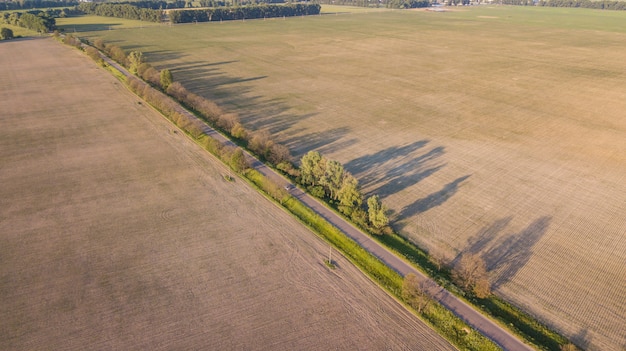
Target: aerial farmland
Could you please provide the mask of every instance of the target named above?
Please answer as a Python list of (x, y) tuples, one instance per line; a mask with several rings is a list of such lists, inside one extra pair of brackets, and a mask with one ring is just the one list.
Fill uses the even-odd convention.
[(344, 164), (360, 181), (366, 194), (378, 194), (390, 208), (394, 228), (420, 246), (453, 262), (464, 252), (479, 253), (486, 261), (494, 291), (589, 350), (622, 350), (626, 345), (626, 142), (626, 89), (623, 84), (626, 70), (626, 31), (623, 26), (626, 13), (616, 11), (485, 6), (443, 12), (396, 11), (326, 14), (314, 17), (91, 31), (83, 35), (115, 42), (126, 49), (141, 50), (152, 65), (172, 70), (174, 77), (192, 92), (211, 98), (230, 111), (238, 113), (245, 126), (253, 130), (266, 129), (298, 157), (313, 149)]
[(328, 245), (240, 179), (225, 180), (229, 170), (136, 96), (79, 51), (48, 38), (31, 38), (0, 43), (0, 96), (3, 101), (0, 138), (0, 350), (32, 350), (227, 349), (258, 350), (396, 349), (455, 350), (451, 345), (339, 255), (334, 255), (335, 270), (322, 263), (328, 252)]

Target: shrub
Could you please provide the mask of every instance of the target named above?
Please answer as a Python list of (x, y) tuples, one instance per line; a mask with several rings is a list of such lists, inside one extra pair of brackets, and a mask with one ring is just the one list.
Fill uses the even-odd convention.
[(0, 30), (0, 39), (5, 40), (13, 39), (14, 38), (14, 34), (12, 30), (8, 28), (4, 27), (3, 26)]

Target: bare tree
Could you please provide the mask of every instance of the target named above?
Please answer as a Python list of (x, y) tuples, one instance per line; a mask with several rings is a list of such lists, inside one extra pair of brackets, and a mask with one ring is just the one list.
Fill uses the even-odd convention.
[(474, 293), (477, 297), (482, 298), (489, 296), (490, 292), (490, 287), (487, 274), (485, 262), (479, 255), (475, 254), (466, 253), (462, 255), (460, 259), (454, 267), (452, 274), (453, 281), (466, 291)]
[(430, 300), (426, 293), (425, 285), (424, 281), (420, 282), (415, 274), (410, 273), (405, 276), (402, 287), (402, 296), (409, 305), (416, 309), (420, 314), (424, 308), (426, 308)]

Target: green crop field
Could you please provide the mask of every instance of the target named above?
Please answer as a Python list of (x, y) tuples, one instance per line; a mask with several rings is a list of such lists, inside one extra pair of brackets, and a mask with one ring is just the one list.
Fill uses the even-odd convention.
[[(365, 11), (347, 14), (340, 8), (326, 8), (321, 16), (96, 31), (83, 33), (90, 38), (100, 37), (130, 50), (141, 50), (152, 65), (168, 69), (191, 91), (213, 99), (225, 108), (237, 113), (249, 129), (268, 129), (298, 157), (313, 149), (341, 162), (360, 179), (366, 193), (378, 193), (391, 209), (396, 229), (419, 245), (453, 260), (464, 252), (479, 252), (486, 259), (495, 291), (586, 348), (593, 350), (620, 350), (626, 346), (626, 138), (626, 59), (626, 12), (575, 9), (482, 6), (457, 8), (449, 11)], [(69, 29), (75, 19), (62, 19), (59, 24)]]

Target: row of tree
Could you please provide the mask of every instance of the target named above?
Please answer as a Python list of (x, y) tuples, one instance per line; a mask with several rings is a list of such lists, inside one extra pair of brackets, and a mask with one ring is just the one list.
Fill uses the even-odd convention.
[(214, 7), (237, 6), (243, 6), (261, 4), (265, 3), (266, 4), (285, 3), (285, 0), (199, 0), (200, 7)]
[(77, 9), (86, 14), (91, 14), (101, 16), (121, 18), (153, 22), (160, 22), (163, 15), (163, 11), (146, 8), (142, 8), (128, 4), (106, 3), (82, 2), (77, 6)]
[(69, 7), (73, 6), (78, 5), (79, 1), (75, 0), (5, 0), (0, 2), (0, 11), (15, 10), (19, 10), (39, 8)]
[(183, 23), (204, 22), (230, 20), (237, 20), (261, 18), (289, 17), (293, 16), (316, 15), (320, 13), (322, 7), (318, 4), (311, 4), (295, 3), (297, 4), (273, 5), (256, 5), (240, 7), (226, 7), (197, 10), (179, 10), (169, 12), (170, 23)]
[(336, 206), (339, 211), (350, 218), (358, 225), (379, 234), (387, 229), (389, 222), (386, 205), (382, 204), (378, 195), (371, 196), (366, 200), (367, 210), (363, 208), (363, 198), (358, 181), (351, 173), (345, 170), (342, 164), (337, 161), (328, 159), (315, 151), (310, 151), (301, 158), (298, 179), (299, 183), (306, 187), (312, 195), (325, 200)]
[(29, 29), (41, 33), (46, 33), (56, 29), (56, 22), (54, 18), (44, 11), (34, 10), (33, 11), (21, 12), (11, 12), (13, 13), (5, 12), (0, 14), (0, 23), (4, 23)]
[(527, 6), (563, 7), (587, 8), (594, 9), (617, 10), (626, 10), (626, 1), (622, 1), (604, 0), (600, 1), (590, 0), (542, 0), (538, 1), (530, 0), (501, 0), (502, 4), (510, 5)]
[(193, 110), (214, 127), (236, 139), (261, 159), (270, 163), (288, 173), (294, 173), (290, 152), (287, 147), (273, 141), (269, 133), (265, 130), (253, 132), (248, 130), (240, 123), (238, 115), (233, 113), (227, 113), (212, 101), (188, 91), (181, 83), (174, 81), (172, 73), (167, 68), (160, 71), (144, 61), (144, 55), (138, 51), (133, 51), (127, 55), (119, 46), (105, 44), (100, 38), (93, 42), (95, 47), (101, 50), (114, 60), (128, 68), (130, 72), (141, 78), (152, 86), (161, 90)]
[(129, 4), (141, 8), (152, 9), (156, 10), (185, 8), (187, 4), (185, 1), (181, 0), (170, 1), (154, 0), (140, 0), (136, 1), (125, 1), (115, 2), (118, 4)]

